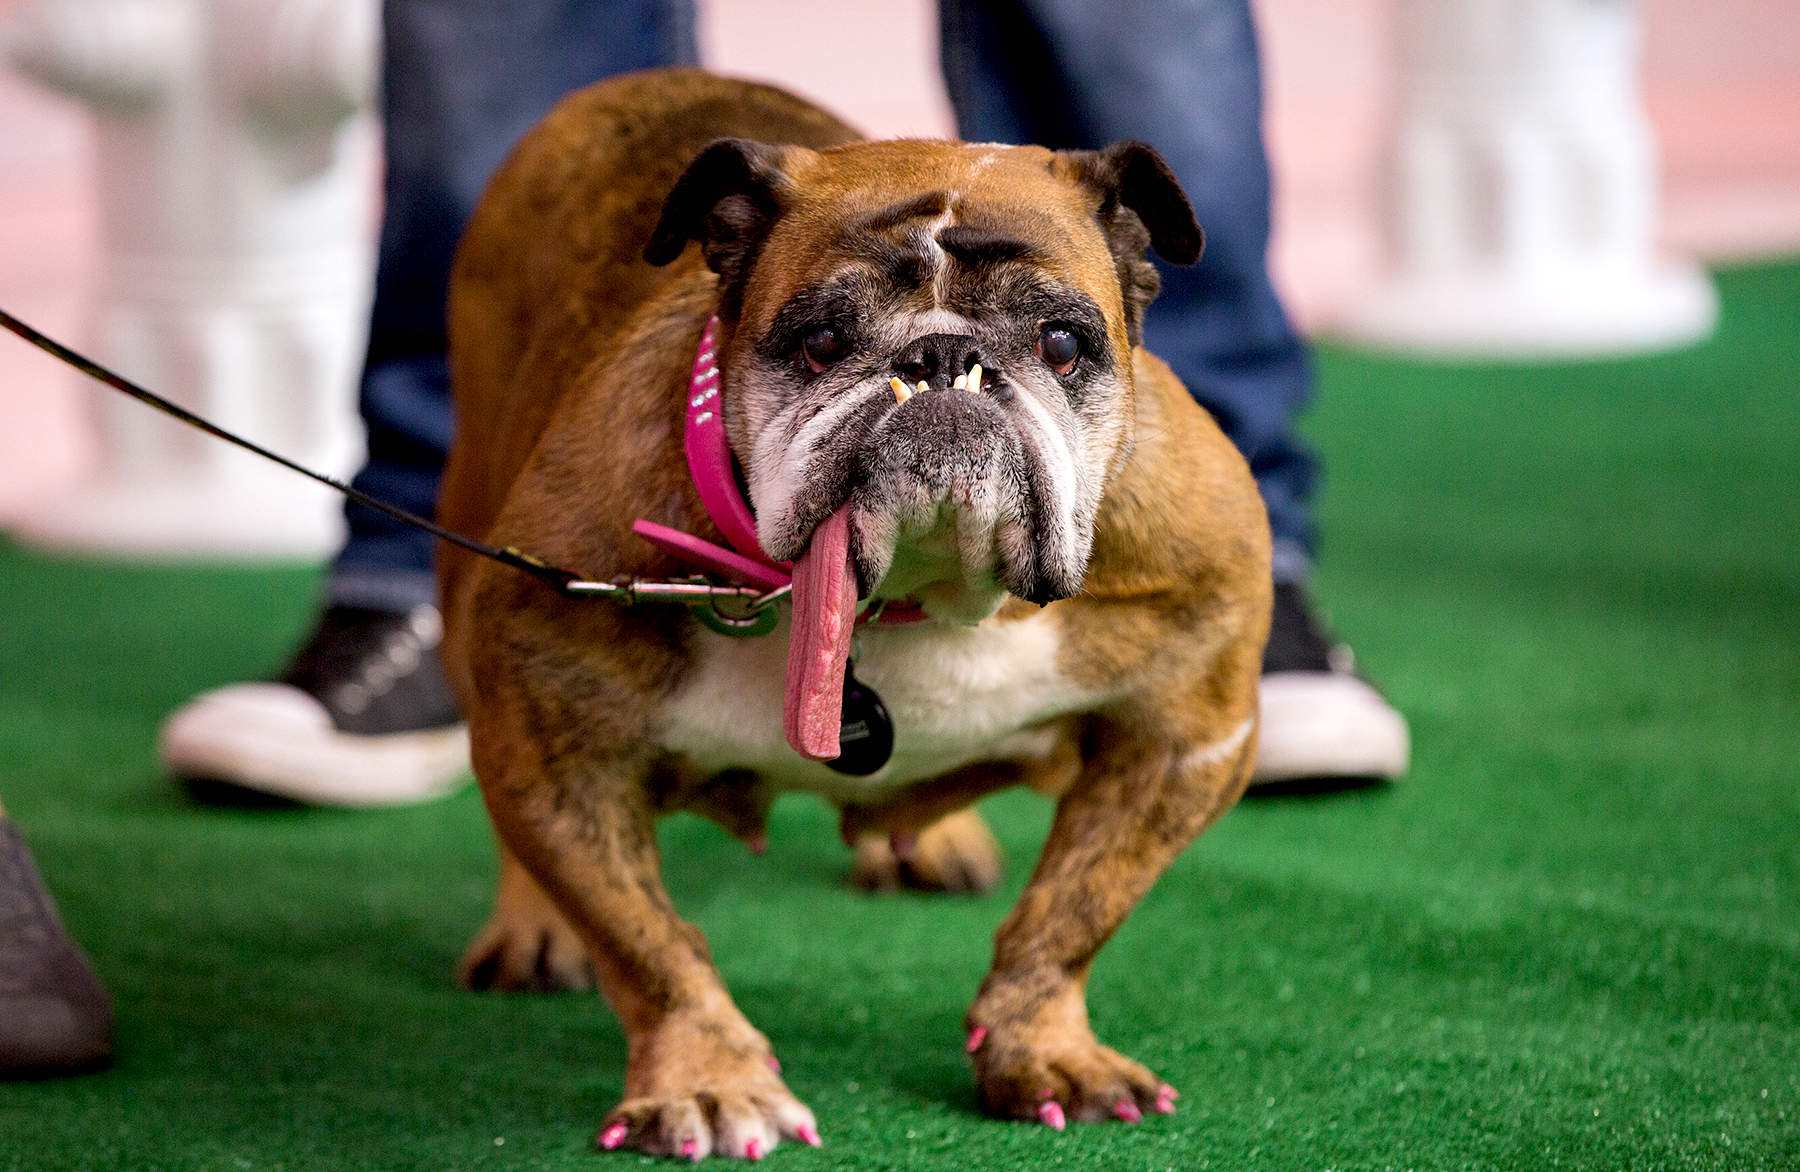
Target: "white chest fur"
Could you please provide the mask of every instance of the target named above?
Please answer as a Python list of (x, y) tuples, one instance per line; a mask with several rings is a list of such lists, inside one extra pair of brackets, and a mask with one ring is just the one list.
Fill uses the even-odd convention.
[(857, 676), (880, 694), (896, 726), (894, 758), (880, 772), (865, 778), (848, 778), (798, 756), (784, 740), (782, 718), (788, 628), (785, 623), (765, 638), (734, 639), (703, 632), (699, 658), (686, 683), (665, 710), (656, 740), (708, 773), (734, 768), (755, 770), (783, 789), (800, 789), (852, 797), (920, 781), (978, 760), (1037, 758), (1051, 751), (1054, 735), (1036, 727), (1055, 717), (1095, 707), (1109, 697), (1078, 686), (1058, 672), (1059, 624), (1045, 612), (1010, 624), (990, 620), (972, 628), (930, 623), (862, 630)]

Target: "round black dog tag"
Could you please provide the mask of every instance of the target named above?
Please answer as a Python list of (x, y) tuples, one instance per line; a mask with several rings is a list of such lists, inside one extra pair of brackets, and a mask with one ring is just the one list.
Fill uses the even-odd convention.
[(894, 725), (879, 695), (871, 688), (856, 679), (851, 665), (846, 663), (840, 724), (840, 756), (825, 763), (834, 771), (851, 776), (866, 776), (879, 770), (890, 759), (894, 741)]

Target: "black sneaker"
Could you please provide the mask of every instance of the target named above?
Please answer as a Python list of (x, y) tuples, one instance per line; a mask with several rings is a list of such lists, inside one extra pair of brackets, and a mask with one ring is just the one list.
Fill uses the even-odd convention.
[(111, 1061), (112, 1001), (77, 944), (68, 936), (20, 835), (9, 820), (0, 814), (0, 1078), (46, 1077), (98, 1069)]
[(1310, 779), (1398, 779), (1408, 768), (1410, 748), (1407, 722), (1371, 684), (1354, 674), (1354, 657), (1347, 645), (1333, 641), (1314, 614), (1305, 588), (1293, 583), (1276, 584), (1270, 637), (1265, 650), (1260, 684), (1261, 728), (1258, 756), (1252, 784)]
[(437, 609), (425, 605), (404, 613), (334, 605), (326, 610), (278, 683), (237, 683), (202, 694), (169, 716), (162, 729), (159, 749), (164, 766), (181, 777), (231, 785), (310, 804), (353, 807), (405, 805), (444, 796), (468, 780), (468, 738), (437, 653), (443, 627)]

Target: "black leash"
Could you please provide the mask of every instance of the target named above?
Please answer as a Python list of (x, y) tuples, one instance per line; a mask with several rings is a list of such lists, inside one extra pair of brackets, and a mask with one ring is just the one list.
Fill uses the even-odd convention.
[(448, 529), (305, 466), (224, 429), (121, 376), (51, 338), (1, 309), (0, 324), (11, 332), (84, 373), (180, 421), (279, 464), (323, 484), (372, 509), (477, 554), (524, 571), (565, 593), (568, 584), (582, 577), (577, 571), (555, 567), (515, 549), (492, 546)]
[[(701, 579), (670, 581), (637, 579), (615, 582), (588, 581), (576, 570), (553, 566), (517, 548), (493, 546), (456, 532), (307, 467), (222, 428), (98, 364), (0, 309), (0, 326), (78, 370), (182, 422), (299, 473), (393, 519), (486, 558), (527, 573), (571, 598), (606, 597), (629, 605), (641, 602), (672, 602), (702, 609), (699, 616), (708, 626), (727, 634), (760, 634), (773, 627), (775, 615), (768, 609), (790, 589), (785, 587), (769, 592), (750, 587), (716, 585)], [(726, 599), (748, 604), (748, 612), (740, 617), (718, 611), (716, 603)]]

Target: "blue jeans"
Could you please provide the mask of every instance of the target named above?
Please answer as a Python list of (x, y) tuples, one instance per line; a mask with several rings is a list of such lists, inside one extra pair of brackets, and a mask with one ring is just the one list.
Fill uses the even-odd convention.
[[(352, 482), (359, 489), (421, 515), (432, 516), (453, 426), (447, 371), (446, 302), (448, 277), (455, 246), (485, 184), (517, 140), (565, 94), (610, 75), (644, 68), (697, 62), (693, 0), (386, 0), (384, 5), (383, 114), (387, 157), (384, 210), (369, 342), (358, 405), (367, 429), (368, 459)], [(436, 601), (432, 538), (362, 506), (346, 503), (349, 538), (333, 565), (326, 601), (394, 610)]]
[[(1261, 137), (1260, 68), (1248, 0), (940, 0), (944, 69), (963, 138), (1085, 148), (1134, 137), (1156, 145), (1183, 181), (1207, 235), (1206, 255), (1191, 269), (1162, 266), (1163, 290), (1145, 320), (1146, 339), (1247, 456), (1269, 509), (1277, 544), (1276, 578), (1295, 581), (1308, 571), (1314, 538), (1308, 506), (1315, 466), (1291, 427), (1313, 386), (1307, 356), (1270, 287), (1264, 260), (1269, 230), (1269, 175)], [(355, 485), (414, 512), (431, 513), (452, 427), (445, 365), (444, 290), (454, 245), (482, 187), (513, 142), (566, 92), (617, 71), (695, 61), (692, 0), (386, 0), (387, 201), (361, 410), (369, 431), (369, 458)], [(328, 601), (397, 610), (433, 600), (432, 539), (353, 504), (346, 507), (351, 537), (333, 566)]]
[(1294, 417), (1311, 397), (1313, 381), (1308, 355), (1277, 299), (1266, 270), (1271, 180), (1261, 132), (1262, 100), (1259, 53), (1247, 0), (940, 0), (943, 70), (964, 140), (1035, 143), (1058, 149), (1094, 149), (1125, 138), (1147, 141), (1162, 154), (1184, 186), (1207, 238), (1201, 261), (1188, 269), (1158, 263), (1163, 289), (1145, 315), (1145, 346), (1166, 361), (1247, 458), (1264, 498), (1276, 543), (1276, 580), (1296, 581), (1306, 577), (1316, 540), (1309, 508), (1317, 462), (1294, 434)]

